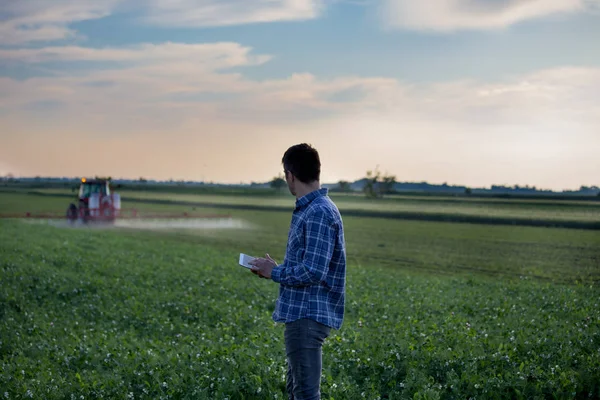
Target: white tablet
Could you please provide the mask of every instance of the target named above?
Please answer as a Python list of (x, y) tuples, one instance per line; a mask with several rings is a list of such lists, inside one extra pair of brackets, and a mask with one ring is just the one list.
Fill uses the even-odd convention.
[(240, 265), (246, 268), (250, 269), (253, 267), (248, 263), (251, 261), (257, 258), (241, 253), (240, 252), (239, 260), (239, 265)]

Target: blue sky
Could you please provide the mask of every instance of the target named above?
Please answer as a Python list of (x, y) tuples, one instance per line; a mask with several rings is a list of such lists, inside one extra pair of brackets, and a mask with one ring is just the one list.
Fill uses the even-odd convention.
[[(281, 153), (296, 141), (310, 141), (322, 150), (327, 161), (324, 180), (357, 179), (376, 164), (403, 180), (443, 182), (483, 186), (494, 184), (530, 184), (556, 189), (598, 184), (599, 160), (591, 148), (599, 148), (600, 100), (600, 2), (593, 0), (424, 0), (416, 3), (406, 0), (349, 1), (339, 0), (160, 0), (30, 1), (6, 4), (0, 11), (0, 123), (6, 127), (1, 135), (0, 173), (65, 175), (102, 174), (127, 177), (143, 175), (158, 178), (200, 179), (233, 182), (267, 179), (278, 172)], [(92, 146), (113, 155), (109, 167), (87, 165), (77, 146)], [(81, 167), (75, 169), (47, 150), (64, 151), (64, 140)], [(248, 167), (242, 160), (248, 151), (266, 153)], [(156, 165), (153, 154), (160, 154), (161, 165)]]
[(89, 45), (96, 46), (135, 44), (140, 41), (160, 42), (169, 41), (187, 43), (231, 41), (252, 47), (258, 52), (276, 55), (271, 63), (246, 71), (247, 75), (259, 79), (283, 77), (299, 71), (309, 72), (322, 77), (333, 77), (341, 75), (383, 76), (409, 80), (440, 81), (468, 76), (495, 79), (509, 74), (524, 73), (543, 68), (562, 65), (567, 61), (574, 64), (600, 64), (600, 52), (593, 38), (600, 39), (600, 19), (594, 15), (567, 16), (523, 22), (505, 30), (443, 33), (427, 33), (402, 30), (385, 32), (369, 12), (369, 7), (342, 3), (331, 7), (322, 18), (300, 22), (243, 25), (231, 27), (214, 27), (205, 29), (148, 27), (132, 24), (132, 16), (116, 16), (79, 24), (79, 31), (90, 38)]
[[(91, 47), (125, 46), (143, 43), (160, 43), (164, 42), (193, 43), (229, 41), (249, 46), (259, 52), (274, 55), (272, 62), (245, 71), (246, 75), (255, 79), (282, 78), (299, 71), (312, 73), (321, 77), (333, 77), (341, 75), (386, 76), (404, 80), (435, 81), (468, 77), (495, 79), (511, 74), (527, 73), (538, 69), (562, 65), (566, 62), (577, 65), (600, 65), (600, 52), (593, 38), (600, 39), (600, 18), (594, 13), (556, 15), (546, 18), (521, 21), (505, 28), (490, 30), (459, 30), (451, 32), (423, 32), (404, 29), (388, 30), (381, 26), (373, 0), (366, 5), (349, 2), (337, 2), (328, 7), (321, 17), (306, 21), (255, 23), (218, 27), (162, 27), (145, 24), (139, 21), (139, 13), (123, 11), (102, 18), (75, 22), (69, 26), (86, 39), (65, 41)], [(18, 78), (20, 72), (4, 65), (2, 72)], [(28, 44), (37, 47), (65, 43), (63, 40)]]

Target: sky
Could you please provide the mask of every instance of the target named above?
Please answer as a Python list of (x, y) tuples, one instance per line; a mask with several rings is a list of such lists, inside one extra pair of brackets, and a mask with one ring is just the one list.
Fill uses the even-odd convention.
[(397, 181), (443, 183), (483, 187), (520, 184), (558, 191), (600, 184), (600, 0), (29, 0), (0, 2), (0, 175), (74, 177), (99, 175), (117, 178), (177, 179), (235, 183), (264, 182), (282, 173), (281, 156), (290, 145), (306, 142), (316, 147), (322, 159), (322, 182), (359, 179), (374, 168), (396, 176)]

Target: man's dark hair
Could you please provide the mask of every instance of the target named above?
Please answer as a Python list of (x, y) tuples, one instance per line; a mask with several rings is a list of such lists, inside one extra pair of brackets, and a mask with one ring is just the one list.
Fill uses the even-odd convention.
[(282, 161), (285, 170), (290, 172), (303, 183), (311, 183), (320, 179), (321, 165), (320, 158), (317, 150), (310, 145), (305, 143), (304, 143), (291, 146), (284, 154)]

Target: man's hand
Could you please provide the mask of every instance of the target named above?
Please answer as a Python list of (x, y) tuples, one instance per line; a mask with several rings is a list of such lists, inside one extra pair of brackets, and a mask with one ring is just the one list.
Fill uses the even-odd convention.
[(271, 273), (274, 267), (278, 265), (276, 261), (271, 258), (269, 254), (266, 254), (266, 258), (257, 258), (249, 263), (252, 267), (251, 271), (255, 274), (262, 278), (271, 279)]

